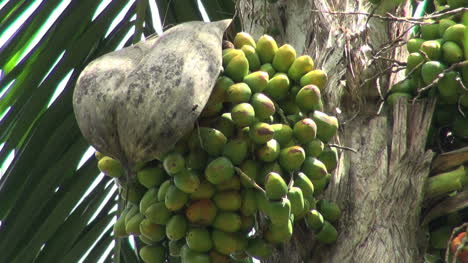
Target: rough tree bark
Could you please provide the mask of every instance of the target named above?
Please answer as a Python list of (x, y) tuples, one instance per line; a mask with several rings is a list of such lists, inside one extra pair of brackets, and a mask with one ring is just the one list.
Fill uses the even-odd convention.
[[(342, 125), (336, 143), (356, 149), (357, 153), (341, 151), (340, 163), (323, 198), (338, 201), (343, 213), (338, 226), (339, 238), (335, 245), (323, 246), (313, 242), (313, 234), (302, 225), (296, 225), (294, 238), (265, 262), (374, 262), (423, 262), (424, 248), (426, 241), (419, 225), (424, 183), (428, 175), (433, 153), (425, 150), (426, 138), (435, 102), (423, 101), (413, 104), (400, 101), (392, 108), (387, 105), (378, 113), (382, 96), (396, 77), (388, 72), (377, 78), (371, 78), (390, 66), (392, 62), (375, 58), (382, 57), (402, 61), (407, 50), (393, 47), (401, 42), (392, 40), (404, 34), (409, 25), (354, 14), (342, 15), (329, 13), (330, 11), (371, 12), (372, 7), (367, 1), (333, 0), (281, 0), (271, 5), (264, 0), (239, 0), (238, 5), (239, 15), (245, 30), (257, 37), (264, 33), (276, 33), (279, 44), (289, 43), (296, 48), (298, 54), (310, 54), (318, 67), (327, 71), (330, 80), (324, 95), (328, 112), (338, 116)], [(403, 17), (409, 13), (409, 1), (406, 2), (392, 12)]]

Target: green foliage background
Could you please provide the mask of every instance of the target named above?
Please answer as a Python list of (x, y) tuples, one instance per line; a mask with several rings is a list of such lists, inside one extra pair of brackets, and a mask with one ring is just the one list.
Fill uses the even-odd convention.
[[(106, 53), (139, 41), (143, 36), (147, 37), (156, 33), (152, 18), (160, 15), (164, 28), (186, 21), (203, 20), (197, 0), (136, 0), (131, 1), (115, 0), (2, 0), (0, 4), (0, 38), (8, 41), (0, 45), (0, 68), (2, 72), (0, 79), (0, 164), (5, 164), (8, 158), (14, 156), (9, 166), (3, 170), (0, 179), (0, 262), (16, 263), (41, 262), (97, 262), (101, 258), (106, 262), (112, 262), (112, 253), (105, 254), (113, 244), (111, 223), (115, 220), (117, 192), (111, 180), (99, 174), (96, 159), (89, 154), (79, 163), (89, 146), (80, 133), (74, 117), (71, 101), (74, 87), (81, 70), (92, 60)], [(218, 20), (232, 17), (235, 10), (233, 0), (201, 0), (210, 20)], [(135, 252), (127, 241), (121, 244), (121, 262), (138, 262)], [(19, 19), (30, 14), (24, 22), (18, 25)], [(6, 39), (8, 30), (13, 30), (14, 34)]]

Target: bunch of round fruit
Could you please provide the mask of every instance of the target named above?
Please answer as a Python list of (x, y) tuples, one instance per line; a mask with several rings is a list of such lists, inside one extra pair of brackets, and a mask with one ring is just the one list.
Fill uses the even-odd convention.
[[(248, 33), (238, 33), (233, 42), (224, 42), (223, 59), (224, 72), (219, 76), (207, 103), (192, 131), (177, 142), (173, 150), (160, 159), (144, 165), (136, 174), (136, 182), (122, 185), (121, 196), (129, 200), (128, 205), (116, 222), (114, 229), (116, 237), (137, 236), (147, 245), (140, 249), (140, 255), (144, 262), (163, 262), (167, 259), (180, 258), (184, 263), (227, 262), (237, 262), (252, 257), (263, 259), (270, 255), (274, 246), (288, 241), (293, 236), (293, 224), (303, 218), (313, 233), (310, 237), (326, 244), (333, 243), (337, 238), (337, 232), (332, 224), (338, 220), (341, 212), (337, 204), (326, 200), (317, 200), (318, 195), (324, 190), (330, 179), (330, 173), (337, 167), (338, 155), (336, 148), (326, 146), (339, 129), (337, 119), (324, 113), (321, 92), (326, 88), (327, 76), (325, 72), (314, 68), (314, 61), (308, 56), (297, 56), (294, 48), (287, 44), (279, 47), (272, 37), (264, 35), (256, 42)], [(109, 175), (118, 176), (122, 173), (118, 162), (109, 157), (100, 156), (99, 169)]]
[[(446, 16), (439, 20), (426, 20), (427, 24), (421, 25), (418, 35), (407, 42), (407, 48), (410, 54), (407, 59), (406, 78), (392, 87), (387, 100), (392, 104), (397, 97), (404, 97), (411, 98), (424, 90), (423, 95), (438, 96), (438, 102), (434, 117), (436, 128), (449, 127), (453, 135), (463, 140), (468, 138), (468, 59), (468, 48), (465, 43), (466, 35), (466, 26), (468, 22), (468, 13)], [(453, 6), (443, 5), (437, 9), (443, 10), (460, 7), (461, 1), (448, 1)]]

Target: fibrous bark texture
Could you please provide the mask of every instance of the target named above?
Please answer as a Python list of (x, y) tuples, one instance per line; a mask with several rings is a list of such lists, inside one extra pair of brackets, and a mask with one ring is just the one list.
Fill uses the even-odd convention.
[[(341, 124), (339, 135), (336, 139), (336, 143), (356, 149), (357, 153), (341, 150), (339, 165), (332, 178), (331, 182), (322, 198), (336, 201), (342, 209), (342, 216), (337, 226), (339, 237), (335, 244), (326, 247), (314, 241), (313, 233), (300, 224), (296, 226), (293, 240), (281, 247), (266, 262), (423, 262), (425, 239), (420, 230), (420, 216), (424, 185), (429, 172), (433, 153), (424, 149), (435, 101), (419, 101), (414, 104), (399, 100), (394, 106), (384, 105), (380, 107), (388, 86), (402, 76), (390, 74), (391, 60), (403, 60), (406, 50), (399, 47), (402, 41), (396, 39), (406, 35), (409, 25), (357, 14), (361, 12), (369, 13), (373, 11), (371, 5), (366, 1), (312, 0), (281, 0), (274, 4), (261, 0), (239, 0), (238, 5), (239, 14), (245, 31), (252, 33), (256, 38), (265, 33), (273, 35), (279, 44), (288, 43), (294, 46), (299, 54), (310, 54), (317, 66), (328, 73), (329, 80), (324, 96), (327, 112), (338, 117)], [(389, 10), (398, 15), (408, 14), (409, 3), (407, 1), (399, 7)], [(350, 14), (339, 14), (335, 12), (349, 12)]]

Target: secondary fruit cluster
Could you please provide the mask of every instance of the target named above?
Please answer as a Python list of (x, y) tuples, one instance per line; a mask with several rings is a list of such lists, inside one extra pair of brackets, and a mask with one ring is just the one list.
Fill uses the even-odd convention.
[[(462, 143), (457, 147), (468, 145), (468, 141), (462, 142), (468, 138), (468, 68), (468, 48), (465, 43), (466, 24), (468, 23), (468, 13), (442, 17), (438, 20), (426, 20), (427, 24), (421, 25), (418, 33), (407, 42), (407, 48), (410, 54), (407, 58), (406, 78), (392, 87), (387, 101), (393, 104), (396, 98), (401, 96), (411, 98), (417, 95), (430, 96), (438, 96), (437, 107), (434, 114), (434, 136), (440, 136), (442, 129), (446, 129)], [(438, 11), (449, 10), (454, 8), (463, 7), (463, 1), (449, 1), (448, 5), (443, 1), (435, 1)]]
[[(294, 223), (303, 219), (314, 233), (310, 236), (327, 245), (336, 241), (338, 233), (332, 224), (338, 220), (341, 212), (337, 204), (326, 200), (317, 200), (318, 195), (324, 190), (330, 179), (330, 173), (337, 167), (338, 153), (336, 148), (326, 146), (338, 130), (338, 119), (325, 113), (321, 93), (326, 88), (327, 76), (325, 72), (315, 68), (313, 60), (308, 56), (297, 56), (294, 48), (287, 44), (279, 47), (272, 37), (264, 35), (256, 42), (248, 33), (238, 33), (233, 42), (225, 42), (223, 53), (223, 72), (219, 77), (200, 117), (191, 132), (178, 141), (173, 150), (165, 155), (160, 161), (156, 160), (144, 165), (136, 174), (136, 182), (122, 185), (122, 194), (129, 202), (114, 226), (115, 236), (120, 237), (131, 235), (138, 236), (146, 245), (139, 250), (144, 262), (164, 262), (169, 258), (187, 263), (198, 262), (235, 262), (251, 257), (263, 259), (271, 255), (273, 246), (287, 242), (292, 237)], [(100, 156), (99, 169), (108, 175), (118, 177), (122, 174), (119, 162), (109, 157)]]

